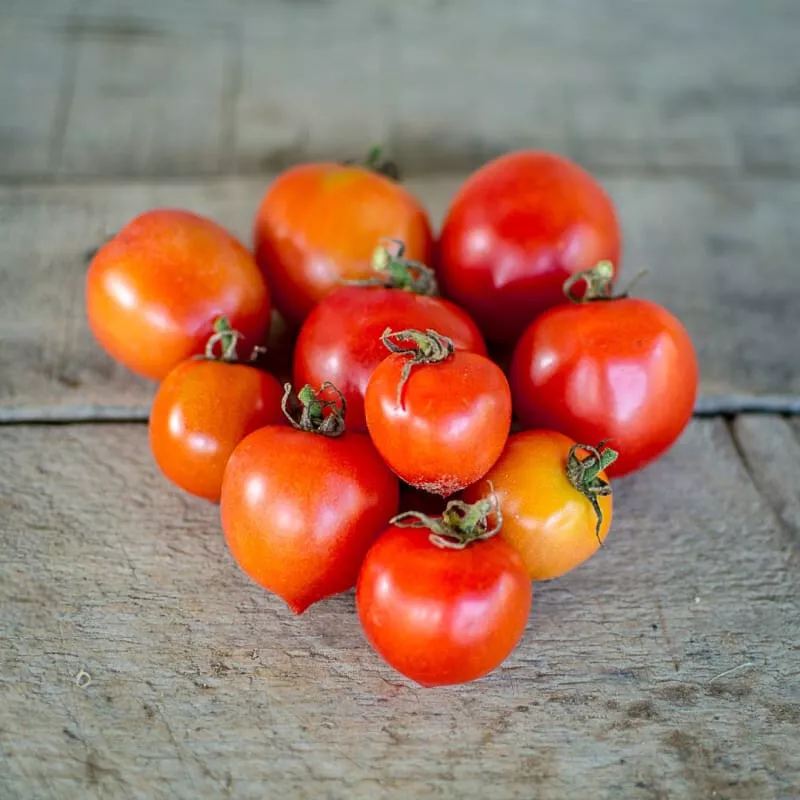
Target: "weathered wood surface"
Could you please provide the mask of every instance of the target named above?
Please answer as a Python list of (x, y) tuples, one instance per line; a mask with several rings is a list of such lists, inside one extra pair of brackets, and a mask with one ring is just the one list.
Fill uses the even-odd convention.
[[(759, 180), (697, 180), (687, 177), (613, 178), (606, 182), (619, 207), (626, 240), (623, 283), (644, 267), (651, 270), (635, 291), (661, 301), (682, 319), (696, 342), (701, 364), (701, 410), (729, 411), (762, 406), (775, 410), (800, 409), (800, 364), (796, 323), (800, 307), (797, 255), (800, 250), (800, 184)], [(267, 181), (260, 179), (207, 179), (179, 182), (120, 182), (0, 188), (0, 390), (0, 420), (114, 418), (145, 417), (153, 387), (112, 363), (94, 342), (83, 315), (85, 252), (137, 213), (156, 206), (187, 207), (212, 216), (249, 242), (253, 212)], [(461, 177), (413, 179), (408, 185), (420, 194), (438, 222)]]
[(2, 511), (0, 578), (0, 797), (174, 797), (401, 798), (488, 796), (500, 798), (629, 797), (790, 798), (800, 795), (800, 689), (798, 665), (800, 610), (797, 540), (777, 518), (743, 466), (724, 421), (696, 421), (668, 457), (641, 475), (618, 482), (614, 528), (608, 549), (570, 575), (537, 588), (532, 621), (521, 645), (503, 669), (474, 685), (425, 691), (394, 673), (373, 654), (360, 634), (351, 593), (318, 605), (299, 620), (240, 573), (226, 552), (215, 507), (187, 498), (166, 484), (150, 461), (143, 425), (0, 427), (0, 507)]
[(783, 176), (800, 172), (800, 106), (798, 102), (800, 5), (784, 0), (674, 0), (670, 3), (578, 0), (557, 3), (514, 0), (450, 0), (271, 2), (216, 0), (142, 0), (134, 4), (104, 0), (5, 0), (0, 6), (0, 174), (7, 176), (98, 175), (189, 175), (269, 169), (308, 157), (354, 154), (376, 139), (388, 142), (410, 170), (466, 169), (510, 147), (535, 145), (565, 152), (597, 170), (755, 172)]

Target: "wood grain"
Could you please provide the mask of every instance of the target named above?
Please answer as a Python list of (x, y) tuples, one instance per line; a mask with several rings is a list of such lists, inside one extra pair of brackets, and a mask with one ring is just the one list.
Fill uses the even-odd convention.
[(645, 473), (618, 483), (614, 526), (607, 550), (559, 581), (537, 587), (530, 630), (505, 667), (477, 684), (425, 691), (394, 673), (372, 653), (360, 634), (350, 593), (319, 605), (298, 619), (242, 575), (226, 553), (214, 507), (186, 498), (165, 484), (150, 461), (143, 425), (3, 427), (0, 431), (0, 505), (2, 509), (0, 583), (3, 635), (0, 639), (0, 793), (4, 797), (223, 797), (350, 798), (487, 796), (502, 798), (621, 797), (792, 797), (800, 793), (799, 701), (796, 656), (800, 631), (797, 546), (750, 480), (722, 421), (696, 421), (672, 453)]
[[(622, 283), (644, 267), (650, 270), (635, 291), (661, 302), (684, 322), (696, 343), (701, 366), (701, 409), (725, 412), (763, 407), (784, 411), (798, 406), (800, 374), (796, 352), (796, 318), (800, 308), (796, 261), (800, 240), (796, 220), (800, 215), (800, 184), (759, 180), (724, 180), (628, 177), (605, 182), (620, 209), (626, 244)], [(86, 251), (145, 209), (162, 206), (185, 207), (212, 216), (249, 242), (252, 215), (267, 181), (258, 178), (157, 182), (119, 182), (0, 188), (0, 341), (0, 418), (12, 421), (105, 418), (145, 417), (153, 388), (114, 364), (96, 345), (84, 319), (83, 290)], [(410, 180), (409, 187), (421, 196), (438, 224), (461, 176)]]
[[(518, 146), (546, 147), (570, 155), (593, 169), (638, 172), (693, 171), (797, 175), (800, 171), (798, 83), (800, 58), (796, 42), (800, 5), (782, 0), (675, 0), (671, 3), (576, 0), (554, 4), (498, 0), (410, 0), (400, 3), (336, 0), (321, 2), (239, 2), (146, 0), (134, 4), (99, 0), (6, 2), (0, 8), (0, 26), (27, 29), (11, 46), (11, 69), (0, 70), (0, 106), (12, 126), (0, 175), (65, 175), (174, 176), (271, 169), (309, 157), (355, 155), (377, 138), (389, 143), (410, 171), (469, 169), (496, 153)], [(63, 123), (63, 149), (51, 160), (36, 149)]]

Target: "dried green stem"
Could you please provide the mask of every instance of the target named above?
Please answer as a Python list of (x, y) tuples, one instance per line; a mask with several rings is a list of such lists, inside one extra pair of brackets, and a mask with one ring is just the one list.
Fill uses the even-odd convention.
[[(324, 382), (317, 393), (308, 383), (295, 395), (290, 383), (285, 384), (281, 407), (290, 424), (296, 429), (333, 438), (340, 436), (345, 432), (345, 423), (346, 403), (343, 395), (331, 382)], [(323, 396), (328, 390), (337, 396), (333, 400), (324, 398)]]
[(349, 159), (342, 162), (346, 165), (361, 163), (366, 168), (397, 182), (401, 180), (400, 172), (397, 163), (390, 159), (383, 158), (383, 148), (379, 145), (374, 145), (369, 148), (365, 157), (362, 162), (358, 162), (354, 159)]
[[(218, 316), (213, 323), (214, 332), (207, 341), (204, 354), (205, 359), (229, 362), (238, 362), (237, 346), (239, 341), (244, 338), (240, 332), (232, 329), (226, 316)], [(215, 349), (218, 344), (220, 348), (220, 355), (215, 355)]]
[[(567, 458), (566, 475), (572, 486), (586, 498), (591, 504), (596, 517), (595, 533), (601, 548), (603, 544), (600, 535), (603, 518), (603, 514), (598, 501), (598, 497), (612, 495), (612, 487), (608, 482), (600, 477), (600, 473), (613, 463), (618, 457), (618, 452), (606, 446), (606, 442), (602, 441), (597, 447), (583, 444), (577, 444), (571, 447)], [(582, 450), (587, 454), (585, 458), (579, 459), (577, 453)]]
[(387, 288), (399, 289), (421, 295), (434, 296), (438, 294), (438, 286), (434, 270), (421, 262), (403, 257), (406, 247), (401, 240), (387, 238), (381, 239), (372, 256), (371, 264), (376, 276), (367, 279), (343, 281), (346, 285), (367, 286), (379, 286)]
[[(564, 283), (562, 289), (565, 296), (572, 302), (578, 304), (600, 301), (606, 301), (622, 299), (628, 297), (633, 287), (641, 277), (647, 274), (647, 270), (642, 270), (636, 274), (623, 292), (617, 294), (613, 294), (614, 267), (611, 261), (605, 260), (600, 262), (592, 268), (574, 273)], [(575, 289), (582, 281), (585, 285), (584, 295), (580, 296), (576, 293)]]

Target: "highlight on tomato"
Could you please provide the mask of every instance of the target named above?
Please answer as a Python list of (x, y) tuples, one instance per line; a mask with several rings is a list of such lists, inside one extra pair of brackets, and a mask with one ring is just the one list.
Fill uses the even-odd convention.
[(365, 395), (365, 415), (370, 436), (384, 460), (401, 479), (412, 486), (445, 497), (457, 492), (485, 475), (500, 455), (507, 439), (511, 420), (511, 395), (507, 380), (498, 366), (480, 354), (456, 350), (452, 340), (431, 329), (424, 331), (409, 329), (397, 332), (385, 331), (381, 339), (390, 353), (372, 373)]
[(233, 330), (225, 317), (219, 317), (214, 324), (215, 333), (210, 337), (203, 357), (188, 359), (173, 369), (159, 386), (154, 399), (149, 420), (149, 440), (154, 459), (165, 476), (185, 491), (213, 502), (219, 502), (224, 469), (236, 445), (249, 433), (267, 424), (283, 424), (284, 418), (281, 408), (283, 388), (273, 376), (255, 366), (259, 348), (253, 349), (249, 362), (239, 360), (237, 348), (242, 337), (241, 333)]
[(88, 321), (95, 338), (111, 356), (128, 368), (147, 378), (162, 380), (178, 363), (203, 352), (215, 319), (224, 315), (249, 343), (262, 345), (269, 334), (271, 303), (267, 283), (251, 254), (230, 233), (213, 221), (185, 210), (155, 209), (140, 215), (126, 225), (93, 256), (86, 278), (86, 301)]
[(601, 547), (611, 525), (613, 504), (612, 489), (605, 471), (620, 454), (602, 442), (596, 446), (579, 444), (556, 431), (534, 430), (511, 435), (500, 458), (485, 477), (465, 490), (462, 497), (466, 503), (474, 503), (494, 495), (504, 511), (504, 521), (500, 536), (520, 554), (530, 580), (547, 580), (563, 575), (585, 561)]
[(605, 261), (565, 282), (564, 292), (572, 302), (546, 312), (529, 326), (515, 348), (509, 372), (515, 411), (523, 427), (557, 430), (578, 442), (611, 441), (620, 454), (610, 469), (611, 476), (620, 476), (638, 470), (660, 457), (678, 438), (691, 419), (698, 388), (698, 365), (691, 339), (682, 324), (660, 304), (647, 300), (612, 294), (613, 267)]
[(387, 176), (378, 151), (373, 149), (365, 164), (313, 163), (295, 166), (280, 174), (264, 195), (255, 218), (255, 250), (257, 260), (268, 279), (277, 309), (290, 324), (299, 325), (322, 298), (349, 280), (373, 278), (371, 260), (376, 241), (384, 237), (404, 241), (408, 258), (430, 263), (433, 247), (433, 238), (428, 216), (420, 202), (401, 184)]
[(506, 154), (481, 167), (467, 179), (452, 201), (444, 221), (438, 247), (437, 271), (444, 295), (462, 306), (476, 321), (487, 338), (497, 343), (513, 345), (533, 319), (550, 307), (565, 302), (560, 289), (565, 280), (605, 259), (619, 266), (621, 250), (621, 233), (613, 203), (597, 180), (578, 165), (552, 152), (521, 151)]
[(486, 355), (486, 347), (478, 327), (465, 311), (438, 296), (434, 271), (422, 263), (405, 257), (405, 247), (402, 242), (385, 241), (378, 246), (372, 257), (373, 277), (336, 290), (324, 298), (309, 315), (301, 328), (294, 354), (294, 383), (318, 385), (325, 380), (333, 381), (347, 401), (349, 430), (367, 431), (363, 398), (371, 375), (388, 353), (380, 337), (387, 328), (395, 330), (411, 328), (424, 330), (434, 328), (452, 340), (455, 348)]
[(326, 383), (317, 392), (305, 385), (295, 397), (287, 383), (282, 406), (290, 425), (268, 425), (253, 432), (236, 447), (224, 472), (221, 497), (221, 519), (226, 541), (234, 558), (245, 573), (258, 584), (281, 597), (295, 614), (300, 614), (317, 601), (352, 588), (368, 548), (398, 510), (398, 483), (366, 435), (345, 430), (346, 405), (336, 387)]
[(496, 669), (513, 651), (523, 635), (529, 618), (532, 598), (531, 584), (519, 554), (497, 534), (504, 522), (498, 501), (490, 497), (471, 505), (455, 500), (448, 503), (442, 515), (434, 518), (418, 512), (407, 512), (394, 518), (390, 527), (376, 540), (366, 556), (357, 583), (356, 604), (363, 631), (373, 648), (394, 669), (423, 686), (456, 684), (474, 680)]

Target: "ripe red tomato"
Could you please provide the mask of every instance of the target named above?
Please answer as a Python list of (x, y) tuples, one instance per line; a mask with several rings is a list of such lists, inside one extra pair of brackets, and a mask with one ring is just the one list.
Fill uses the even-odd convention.
[[(155, 396), (149, 420), (149, 434), (151, 449), (156, 462), (166, 477), (186, 491), (214, 502), (219, 502), (223, 475), (227, 461), (237, 444), (252, 431), (269, 424), (281, 424), (286, 421), (281, 408), (283, 389), (276, 379), (269, 374), (245, 363), (236, 363), (236, 343), (238, 336), (223, 318), (214, 325), (218, 331), (209, 343), (206, 358), (185, 360), (171, 371), (161, 384)], [(214, 355), (213, 347), (218, 340), (222, 343), (223, 351), (219, 360)]]
[(345, 281), (372, 277), (371, 257), (378, 240), (387, 237), (404, 241), (410, 258), (430, 263), (433, 243), (429, 220), (421, 204), (401, 185), (374, 171), (360, 166), (331, 163), (316, 163), (293, 167), (280, 175), (265, 194), (257, 213), (255, 225), (256, 257), (270, 283), (276, 307), (290, 323), (300, 324), (318, 301)]
[(579, 166), (551, 152), (524, 151), (507, 154), (483, 166), (469, 178), (456, 195), (446, 215), (439, 242), (437, 270), (444, 294), (469, 311), (489, 339), (512, 345), (536, 316), (553, 305), (563, 303), (562, 284), (573, 273), (591, 268), (604, 258), (618, 265), (622, 239), (612, 202), (597, 181)]
[[(440, 530), (443, 521), (416, 515), (434, 527), (434, 532), (416, 527), (391, 526), (367, 552), (358, 580), (356, 601), (359, 617), (368, 641), (389, 664), (404, 675), (425, 686), (456, 684), (477, 679), (499, 666), (514, 649), (522, 636), (529, 618), (532, 594), (530, 582), (519, 554), (499, 537), (475, 540), (462, 546)], [(450, 505), (444, 515), (453, 515)]]
[(463, 310), (448, 301), (392, 288), (374, 287), (344, 287), (332, 293), (319, 303), (306, 320), (300, 332), (294, 356), (294, 381), (296, 385), (317, 384), (330, 379), (342, 392), (348, 405), (348, 429), (367, 431), (364, 410), (364, 395), (371, 375), (388, 353), (380, 338), (387, 328), (398, 329), (410, 328), (425, 329), (433, 328), (452, 339), (456, 348), (486, 355), (486, 347), (477, 326)]
[(97, 252), (88, 271), (86, 283), (87, 315), (93, 334), (109, 354), (133, 371), (152, 379), (161, 380), (180, 362), (202, 352), (217, 317), (224, 315), (252, 346), (262, 344), (268, 336), (271, 304), (266, 281), (251, 255), (232, 235), (212, 221), (187, 211), (173, 210), (153, 210), (135, 218)]
[(619, 476), (641, 468), (663, 454), (672, 445), (691, 419), (698, 386), (698, 366), (690, 337), (680, 322), (660, 305), (643, 299), (624, 298), (561, 306), (550, 310), (532, 323), (518, 343), (513, 356), (509, 375), (516, 413), (524, 427), (554, 429), (581, 443), (608, 440), (621, 455), (609, 469), (609, 475)]
[(448, 496), (481, 478), (498, 459), (508, 435), (511, 417), (511, 398), (508, 383), (500, 368), (483, 356), (472, 352), (454, 350), (452, 341), (433, 331), (408, 330), (384, 335), (383, 340), (393, 351), (375, 370), (368, 384), (365, 397), (365, 415), (370, 436), (386, 462), (405, 483), (435, 494)]
[(612, 501), (611, 488), (603, 468), (613, 462), (617, 452), (605, 447), (584, 449), (567, 437), (554, 431), (536, 430), (511, 435), (501, 457), (483, 479), (464, 490), (464, 502), (473, 503), (493, 495), (503, 511), (503, 525), (499, 535), (520, 553), (531, 580), (546, 580), (563, 575), (590, 557), (607, 535), (612, 519)]
[(294, 613), (299, 614), (314, 602), (354, 587), (364, 554), (398, 508), (398, 482), (381, 459), (366, 434), (343, 432), (341, 405), (335, 408), (333, 401), (321, 402), (322, 394), (315, 396), (308, 386), (299, 394), (303, 407), (300, 428), (269, 425), (250, 434), (234, 450), (224, 474), (221, 501), (222, 525), (228, 546), (240, 567), (257, 583), (283, 598)]

